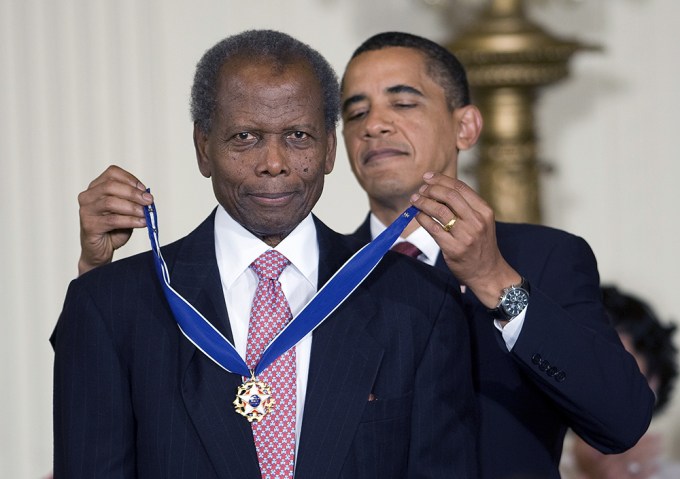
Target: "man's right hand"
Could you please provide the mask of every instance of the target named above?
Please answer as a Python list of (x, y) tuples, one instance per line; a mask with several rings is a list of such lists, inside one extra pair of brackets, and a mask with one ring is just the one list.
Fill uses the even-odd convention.
[(114, 251), (126, 243), (131, 236), (133, 229), (146, 226), (143, 208), (153, 202), (153, 196), (146, 192), (146, 188), (134, 175), (119, 167), (111, 165), (105, 171), (89, 184), (88, 188), (78, 195), (79, 209), (81, 253), (78, 265), (78, 273), (82, 274), (98, 266), (112, 262)]

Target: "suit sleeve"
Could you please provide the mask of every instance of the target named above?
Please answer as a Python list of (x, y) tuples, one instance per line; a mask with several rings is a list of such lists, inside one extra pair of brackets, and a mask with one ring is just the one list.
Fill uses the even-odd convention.
[(443, 303), (435, 322), (424, 354), (416, 373), (408, 477), (457, 478), (470, 478), (477, 477), (476, 445), (477, 415), (471, 371), (470, 340), (467, 322), (457, 302), (453, 300), (455, 294), (453, 290)]
[[(584, 240), (570, 236), (551, 251), (542, 271), (529, 279), (531, 284), (531, 300), (522, 330), (511, 354), (525, 369), (529, 378), (551, 398), (567, 419), (568, 424), (588, 443), (605, 453), (618, 453), (632, 447), (648, 428), (654, 403), (654, 397), (634, 359), (623, 347), (614, 329), (610, 326), (600, 300), (599, 277), (595, 258), (590, 248)], [(516, 266), (522, 274), (521, 264)]]
[(77, 280), (69, 288), (63, 310), (58, 321), (53, 338), (55, 353), (54, 378), (54, 479), (103, 478), (135, 478), (134, 428), (128, 381), (126, 370), (117, 352), (110, 332), (106, 327), (101, 314), (85, 290), (76, 286)]

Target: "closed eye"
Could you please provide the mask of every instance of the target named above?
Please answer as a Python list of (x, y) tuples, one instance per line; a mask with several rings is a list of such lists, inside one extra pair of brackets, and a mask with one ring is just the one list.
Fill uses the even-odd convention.
[(405, 109), (413, 108), (417, 106), (417, 103), (409, 102), (396, 102), (394, 105), (396, 108)]
[(344, 116), (344, 121), (347, 122), (354, 120), (360, 119), (366, 116), (369, 110), (365, 109), (355, 109), (357, 110), (352, 110), (345, 113)]

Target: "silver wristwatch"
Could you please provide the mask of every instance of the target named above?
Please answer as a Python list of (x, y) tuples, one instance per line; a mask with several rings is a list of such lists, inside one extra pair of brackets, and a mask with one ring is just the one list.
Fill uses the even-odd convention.
[(488, 311), (494, 319), (505, 321), (509, 321), (520, 314), (529, 304), (530, 288), (528, 281), (523, 276), (519, 285), (513, 285), (507, 288), (503, 289), (498, 305), (494, 308)]

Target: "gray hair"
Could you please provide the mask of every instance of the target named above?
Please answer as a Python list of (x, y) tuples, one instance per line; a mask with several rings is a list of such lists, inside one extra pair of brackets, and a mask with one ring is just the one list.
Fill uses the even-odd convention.
[(197, 65), (191, 92), (191, 113), (193, 121), (203, 133), (210, 133), (211, 123), (217, 104), (218, 82), (221, 67), (229, 60), (236, 57), (242, 57), (258, 60), (272, 60), (282, 67), (303, 61), (311, 67), (322, 89), (325, 125), (327, 131), (335, 130), (339, 116), (339, 88), (337, 76), (327, 60), (319, 53), (306, 44), (286, 34), (271, 30), (250, 30), (224, 39), (205, 52)]

